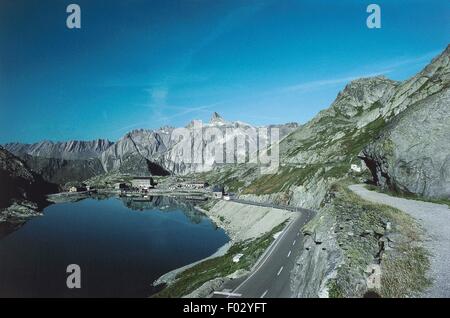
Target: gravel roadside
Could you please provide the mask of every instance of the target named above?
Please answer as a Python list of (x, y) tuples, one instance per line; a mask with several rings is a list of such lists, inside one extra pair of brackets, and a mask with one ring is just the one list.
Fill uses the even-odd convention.
[(372, 202), (389, 205), (413, 216), (425, 230), (426, 234), (425, 246), (432, 255), (431, 262), (430, 276), (433, 281), (433, 285), (424, 293), (423, 297), (441, 297), (450, 298), (450, 210), (448, 206), (443, 204), (438, 204), (395, 197), (385, 194), (367, 190), (363, 184), (349, 186), (348, 188), (364, 199)]

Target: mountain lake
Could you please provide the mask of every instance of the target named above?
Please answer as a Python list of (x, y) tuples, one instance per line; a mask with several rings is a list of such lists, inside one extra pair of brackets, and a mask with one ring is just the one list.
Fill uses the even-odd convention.
[[(210, 256), (229, 241), (229, 237), (206, 216), (193, 208), (189, 202), (167, 197), (152, 197), (147, 201), (135, 201), (130, 198), (108, 197), (110, 198), (88, 198), (77, 202), (53, 204), (44, 209), (43, 216), (34, 217), (17, 230), (0, 240), (0, 297), (147, 297), (158, 291), (151, 284), (164, 273)], [(65, 283), (69, 275), (66, 271), (69, 264), (79, 264), (81, 288), (69, 289)]]

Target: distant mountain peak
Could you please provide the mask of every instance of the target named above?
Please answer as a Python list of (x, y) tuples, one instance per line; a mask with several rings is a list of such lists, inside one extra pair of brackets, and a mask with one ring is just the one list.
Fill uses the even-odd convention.
[(221, 115), (216, 112), (213, 112), (212, 117), (211, 115), (210, 123), (212, 124), (219, 123), (221, 124), (226, 123), (226, 122)]

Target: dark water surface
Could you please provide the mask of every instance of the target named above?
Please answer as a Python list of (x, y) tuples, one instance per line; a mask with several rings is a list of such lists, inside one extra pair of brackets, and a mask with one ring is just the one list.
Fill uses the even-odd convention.
[[(38, 297), (147, 297), (155, 291), (151, 287), (151, 283), (162, 274), (210, 255), (229, 240), (224, 231), (218, 228), (205, 216), (195, 210), (188, 204), (170, 198), (156, 197), (150, 202), (136, 202), (129, 199), (110, 198), (101, 200), (89, 199), (73, 203), (64, 203), (52, 205), (46, 208), (42, 217), (33, 218), (18, 230), (0, 240), (0, 296)], [(81, 268), (81, 289), (68, 289), (66, 285), (66, 269), (69, 264), (78, 264)]]

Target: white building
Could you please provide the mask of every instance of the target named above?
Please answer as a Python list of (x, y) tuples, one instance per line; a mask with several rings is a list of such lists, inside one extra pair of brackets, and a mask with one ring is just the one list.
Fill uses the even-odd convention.
[(151, 177), (136, 177), (131, 180), (132, 186), (133, 188), (144, 189), (148, 189), (153, 188), (153, 178)]
[(232, 259), (234, 263), (235, 263), (239, 262), (240, 258), (244, 255), (241, 253), (237, 254), (232, 258), (234, 259)]
[(360, 172), (362, 171), (361, 167), (355, 164), (351, 164), (351, 170), (359, 173)]
[(86, 191), (86, 187), (82, 186), (73, 186), (69, 188), (69, 192), (82, 192)]

